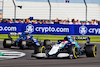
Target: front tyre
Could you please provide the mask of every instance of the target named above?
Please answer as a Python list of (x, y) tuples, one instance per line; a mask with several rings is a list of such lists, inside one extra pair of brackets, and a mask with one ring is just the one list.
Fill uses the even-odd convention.
[(20, 49), (23, 49), (24, 50), (26, 46), (27, 42), (22, 40), (20, 42)]
[(86, 52), (86, 56), (89, 57), (96, 57), (97, 48), (96, 45), (86, 45), (85, 52)]
[(41, 53), (45, 53), (45, 48), (46, 50), (45, 46), (42, 46), (41, 49)]
[(74, 56), (73, 57), (69, 57), (72, 58), (76, 59), (78, 54), (78, 50), (76, 46), (75, 45), (72, 45), (68, 46), (68, 53)]

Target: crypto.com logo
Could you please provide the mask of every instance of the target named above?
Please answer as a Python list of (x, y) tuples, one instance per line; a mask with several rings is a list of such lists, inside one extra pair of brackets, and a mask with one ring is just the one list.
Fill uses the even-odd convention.
[(26, 31), (28, 31), (30, 33), (34, 32), (34, 26), (30, 24), (26, 26)]
[(86, 28), (88, 27), (82, 26), (79, 28), (79, 33), (83, 35), (85, 35), (86, 34), (88, 29)]

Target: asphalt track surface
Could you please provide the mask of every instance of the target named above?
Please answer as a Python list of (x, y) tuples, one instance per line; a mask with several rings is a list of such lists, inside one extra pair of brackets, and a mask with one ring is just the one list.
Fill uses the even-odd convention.
[(79, 58), (75, 59), (39, 59), (33, 58), (31, 57), (31, 53), (32, 53), (35, 51), (31, 49), (21, 50), (22, 49), (12, 47), (12, 49), (4, 49), (2, 45), (2, 41), (0, 41), (0, 50), (7, 50), (18, 51), (26, 53), (26, 56), (25, 56), (21, 58), (16, 59), (4, 60), (0, 61), (0, 67), (100, 67), (100, 44), (98, 43), (93, 43), (96, 44), (98, 49), (97, 50), (97, 56), (95, 58), (89, 57), (87, 57), (84, 55)]

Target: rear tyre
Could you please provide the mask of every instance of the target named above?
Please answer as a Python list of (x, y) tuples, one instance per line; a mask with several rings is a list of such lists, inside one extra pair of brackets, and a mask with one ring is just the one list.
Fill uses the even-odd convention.
[(96, 45), (86, 45), (85, 50), (87, 58), (88, 57), (96, 57), (97, 48)]
[(12, 42), (12, 40), (10, 39), (4, 39), (3, 43), (3, 47), (6, 48), (11, 48)]

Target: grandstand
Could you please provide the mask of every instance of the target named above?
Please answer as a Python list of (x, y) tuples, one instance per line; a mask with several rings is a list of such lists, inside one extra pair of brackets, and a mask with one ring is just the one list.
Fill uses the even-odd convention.
[[(84, 2), (82, 3), (68, 3), (62, 2), (64, 3), (56, 2), (51, 2), (52, 9), (51, 12), (51, 19), (53, 20), (57, 18), (64, 20), (69, 18), (72, 19), (73, 19), (73, 18), (77, 20), (78, 19), (82, 21), (85, 21), (85, 7)], [(48, 2), (33, 2), (21, 0), (19, 1), (15, 1), (16, 5), (18, 6), (22, 6), (22, 9), (21, 9), (18, 7), (16, 7), (16, 18), (19, 19), (25, 19), (31, 17), (33, 17), (35, 19), (49, 19), (49, 7)], [(87, 15), (88, 13), (87, 20), (90, 21), (94, 19), (98, 20), (99, 22), (100, 18), (100, 6), (99, 4), (95, 4), (89, 3), (87, 4), (88, 8)], [(12, 1), (13, 0), (4, 0), (3, 11), (3, 18), (7, 18), (14, 19), (14, 5)]]

